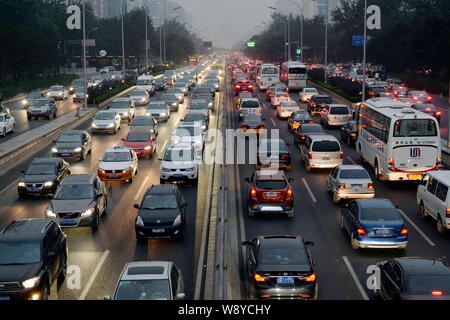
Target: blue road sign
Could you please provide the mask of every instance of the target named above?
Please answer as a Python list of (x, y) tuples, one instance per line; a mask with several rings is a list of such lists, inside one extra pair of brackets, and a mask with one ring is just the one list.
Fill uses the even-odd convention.
[[(352, 39), (352, 46), (363, 46), (364, 44), (364, 36), (353, 36)], [(370, 42), (371, 37), (372, 36), (367, 36), (367, 40), (366, 45), (369, 40)]]

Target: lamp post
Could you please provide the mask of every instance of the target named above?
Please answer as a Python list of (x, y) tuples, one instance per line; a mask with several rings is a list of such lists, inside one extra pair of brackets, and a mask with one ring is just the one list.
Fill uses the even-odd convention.
[[(83, 63), (84, 89), (84, 107), (87, 108), (87, 83), (86, 64), (86, 18), (85, 11), (86, 13), (86, 8), (85, 3), (86, 5), (86, 0), (83, 0)], [(79, 109), (77, 109), (77, 115), (79, 115)]]
[[(95, 31), (99, 29), (100, 28), (96, 27), (92, 29), (87, 32), (86, 38), (89, 39), (89, 33)], [(89, 56), (89, 46), (87, 49), (88, 52), (87, 53)], [(86, 60), (86, 62), (88, 68), (88, 63)]]
[[(287, 25), (285, 21), (284, 20), (280, 20), (284, 23), (284, 33), (285, 35), (283, 47), (284, 46), (285, 61), (287, 61), (287, 47), (286, 43), (290, 44), (289, 43), (290, 39), (288, 39), (288, 37), (286, 33)], [(277, 12), (280, 12), (277, 8), (269, 6), (268, 8)]]
[(125, 60), (125, 54), (124, 35), (124, 5), (123, 7), (124, 2), (125, 1), (121, 0), (121, 22), (122, 46), (122, 70), (124, 78), (125, 78), (126, 69)]
[(365, 100), (366, 78), (366, 47), (367, 21), (367, 0), (365, 0), (364, 7), (364, 34), (363, 53), (363, 74), (362, 93), (362, 102), (366, 101)]
[(303, 62), (303, 30), (304, 12), (304, 7), (305, 5), (303, 0), (298, 0), (302, 2), (302, 6), (301, 7), (298, 3), (288, 0), (287, 1), (297, 6), (301, 15), (300, 18), (300, 38), (301, 60), (299, 61)]

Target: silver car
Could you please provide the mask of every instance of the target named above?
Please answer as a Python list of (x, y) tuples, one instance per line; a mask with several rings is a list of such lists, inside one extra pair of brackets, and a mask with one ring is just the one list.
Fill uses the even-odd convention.
[(323, 108), (321, 112), (321, 122), (327, 126), (345, 126), (351, 119), (351, 113), (348, 107), (344, 105), (340, 104), (329, 104)]
[(110, 110), (117, 112), (120, 116), (122, 120), (126, 120), (130, 123), (134, 117), (135, 113), (135, 107), (134, 103), (132, 99), (128, 97), (129, 98), (117, 98), (113, 100), (109, 107)]
[(374, 198), (375, 194), (374, 185), (372, 180), (366, 170), (361, 165), (339, 165), (333, 169), (327, 177), (327, 190), (333, 193), (333, 203), (339, 203), (341, 199), (361, 199)]
[(343, 157), (343, 152), (338, 140), (333, 135), (309, 135), (306, 139), (305, 143), (301, 145), (300, 152), (301, 161), (304, 162), (305, 167), (305, 171), (309, 172), (314, 168), (333, 168), (339, 165), (342, 165)]
[(179, 109), (179, 104), (178, 100), (176, 96), (172, 94), (163, 94), (159, 96), (159, 101), (161, 101), (165, 102), (168, 107), (170, 111), (178, 111)]
[(130, 97), (133, 101), (136, 106), (140, 105), (141, 106), (146, 106), (150, 102), (150, 98), (148, 93), (144, 90), (134, 90), (130, 95)]
[(56, 100), (64, 100), (68, 98), (69, 94), (68, 90), (65, 89), (64, 86), (59, 85), (55, 85), (55, 86), (50, 87), (49, 91), (47, 92), (47, 96)]
[(121, 127), (121, 117), (117, 112), (108, 110), (99, 111), (95, 116), (91, 125), (92, 133), (101, 132), (107, 132), (116, 133)]
[(184, 103), (184, 94), (180, 88), (170, 87), (172, 88), (168, 88), (166, 91), (167, 94), (172, 94), (176, 96), (179, 103)]
[(144, 115), (151, 116), (158, 121), (167, 121), (170, 117), (170, 110), (167, 105), (164, 101), (151, 101), (147, 107)]

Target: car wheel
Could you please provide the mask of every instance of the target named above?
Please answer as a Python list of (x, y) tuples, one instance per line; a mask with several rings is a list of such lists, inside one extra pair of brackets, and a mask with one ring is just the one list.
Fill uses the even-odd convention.
[(92, 231), (94, 232), (98, 231), (99, 226), (100, 222), (99, 216), (98, 213), (94, 213), (93, 222), (92, 220), (91, 227)]
[(424, 219), (425, 218), (429, 215), (427, 214), (425, 209), (424, 206), (423, 202), (421, 202), (419, 206), (419, 216)]
[(341, 230), (345, 231), (343, 230), (345, 230), (344, 221), (344, 217), (341, 213), (340, 226)]
[(248, 213), (249, 217), (255, 217), (255, 212), (254, 211), (250, 209), (250, 206), (248, 209)]
[(337, 192), (333, 192), (333, 202), (336, 204), (340, 203), (340, 199), (341, 200)]
[(12, 128), (12, 133), (14, 133), (16, 129), (15, 128), (15, 123)]
[(64, 283), (67, 273), (67, 256), (65, 255), (64, 254), (61, 269), (59, 274), (58, 277), (57, 282), (58, 280), (58, 285), (60, 286)]
[(305, 166), (304, 167), (306, 172), (310, 172), (311, 170), (311, 166), (306, 162), (305, 161)]
[(5, 138), (6, 134), (6, 128), (4, 128), (2, 133), (2, 137), (3, 135)]
[(436, 222), (437, 231), (442, 234), (445, 233), (446, 233), (447, 229), (443, 224), (441, 219), (440, 215), (438, 215), (437, 224)]
[(351, 248), (355, 250), (359, 249), (359, 246), (356, 239), (354, 239), (354, 237), (353, 233), (351, 233), (350, 238), (350, 242)]
[(81, 155), (81, 160), (85, 160), (86, 158), (86, 154), (85, 150), (82, 150)]
[(160, 184), (165, 184), (165, 180), (161, 179), (160, 180)]

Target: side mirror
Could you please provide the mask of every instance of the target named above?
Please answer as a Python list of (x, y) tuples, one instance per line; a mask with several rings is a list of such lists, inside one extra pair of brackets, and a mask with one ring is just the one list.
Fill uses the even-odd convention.
[(244, 241), (243, 243), (242, 241), (242, 245), (247, 246), (253, 246), (253, 243), (250, 241)]
[(111, 296), (107, 295), (103, 297), (103, 300), (111, 300)]
[(23, 173), (27, 172), (23, 169), (19, 171), (22, 173)]
[(132, 206), (135, 207), (133, 208), (140, 209), (140, 205), (136, 203)]
[(176, 297), (177, 297), (177, 299), (181, 300), (185, 299), (185, 293), (178, 293)]
[(246, 182), (250, 182), (250, 179), (248, 178), (244, 178), (245, 183)]
[(56, 143), (57, 140), (53, 140), (53, 143)]
[(314, 246), (315, 244), (315, 242), (311, 241), (304, 241), (304, 245), (309, 246)]

